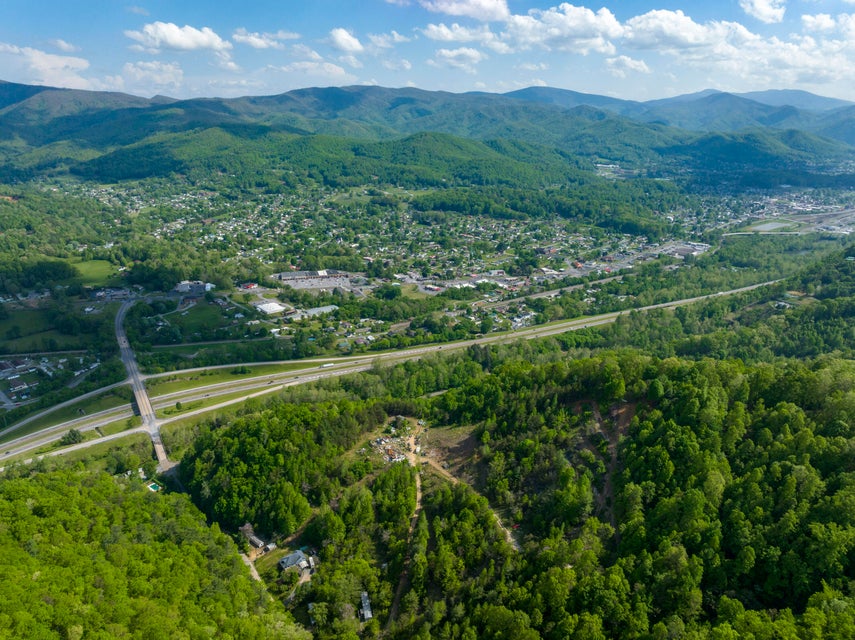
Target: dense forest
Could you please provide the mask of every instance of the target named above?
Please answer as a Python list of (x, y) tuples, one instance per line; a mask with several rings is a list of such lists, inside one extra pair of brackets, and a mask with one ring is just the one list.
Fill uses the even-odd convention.
[[(361, 625), (347, 607), (368, 589), (380, 614), (394, 618), (384, 631), (394, 637), (454, 638), (849, 637), (855, 628), (855, 603), (851, 589), (855, 557), (855, 523), (851, 512), (855, 433), (852, 427), (855, 374), (850, 361), (823, 354), (848, 354), (852, 325), (847, 309), (855, 272), (848, 253), (837, 253), (764, 294), (712, 300), (652, 318), (636, 314), (599, 333), (590, 331), (527, 344), (471, 348), (455, 355), (403, 364), (285, 393), (278, 401), (245, 409), (230, 425), (207, 424), (186, 457), (187, 482), (219, 520), (237, 522), (247, 518), (270, 532), (302, 530), (303, 540), (319, 548), (324, 562), (293, 604), (298, 612), (312, 602), (317, 637), (374, 637), (383, 631), (376, 623)], [(403, 464), (386, 467), (364, 452), (366, 440), (398, 412), (426, 419), (434, 430), (464, 430), (474, 445), (455, 462), (456, 484), (425, 462), (421, 468), (422, 503), (414, 510), (411, 478), (402, 477)], [(272, 477), (301, 485), (301, 513), (266, 508), (248, 496), (261, 496)], [(401, 550), (402, 528), (410, 512), (418, 515), (406, 552)], [(786, 306), (772, 304), (789, 290), (811, 298)], [(645, 350), (608, 347), (630, 342), (649, 334)], [(404, 554), (405, 589), (394, 598)], [(708, 357), (709, 340), (718, 341), (716, 360)], [(496, 515), (511, 527), (512, 536), (498, 528)], [(302, 453), (319, 447), (309, 463)], [(662, 327), (646, 335), (651, 322)]]
[(224, 637), (252, 639), (309, 637), (258, 583), (253, 583), (237, 555), (235, 545), (215, 524), (212, 528), (184, 494), (151, 492), (138, 478), (114, 477), (81, 469), (26, 473), (0, 481), (0, 538), (3, 598), (0, 607), (0, 638), (185, 638)]
[[(475, 348), (452, 364), (433, 363), (431, 372), (412, 365), (416, 382), (404, 371), (379, 371), (295, 405), (284, 401), (246, 413), (230, 427), (208, 431), (186, 460), (189, 483), (200, 488), (219, 521), (239, 522), (245, 517), (270, 531), (288, 532), (308, 521), (307, 536), (329, 559), (301, 600), (329, 604), (320, 637), (336, 637), (349, 618), (340, 612), (355, 590), (370, 588), (384, 611), (398, 572), (376, 574), (376, 564), (392, 565), (395, 545), (370, 543), (373, 528), (390, 520), (378, 479), (358, 488), (378, 472), (368, 459), (348, 456), (334, 446), (336, 430), (349, 436), (352, 451), (376, 424), (374, 420), (343, 428), (356, 415), (348, 408), (370, 397), (388, 397), (387, 403), (430, 417), (436, 429), (470, 426), (479, 446), (463, 464), (465, 478), (517, 527), (518, 552), (498, 529), (486, 501), (461, 483), (453, 487), (428, 469), (421, 514), (411, 545), (411, 579), (394, 627), (399, 637), (634, 637), (661, 636), (726, 637), (754, 633), (756, 637), (848, 637), (855, 623), (850, 590), (855, 534), (850, 508), (852, 485), (851, 364), (838, 360), (781, 366), (745, 365), (738, 361), (659, 359), (634, 352), (617, 352), (571, 362), (547, 353)], [(258, 484), (274, 477), (299, 484), (307, 502), (298, 512), (274, 508)], [(362, 557), (374, 571), (343, 578), (340, 561)], [(438, 387), (451, 389), (429, 401), (413, 399), (409, 408), (400, 403), (406, 387), (419, 395)], [(412, 508), (406, 482), (395, 491), (399, 524)], [(299, 451), (314, 446), (305, 438), (317, 439), (322, 453), (309, 464)], [(379, 539), (399, 540), (390, 522)], [(331, 399), (344, 391), (363, 400)], [(293, 415), (306, 415), (295, 433)]]

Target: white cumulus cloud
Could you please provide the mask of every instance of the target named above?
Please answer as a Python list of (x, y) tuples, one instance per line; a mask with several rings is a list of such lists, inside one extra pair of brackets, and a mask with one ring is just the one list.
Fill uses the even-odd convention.
[(740, 6), (747, 14), (767, 24), (778, 23), (783, 21), (786, 8), (786, 0), (740, 0)]
[(291, 47), (291, 52), (294, 57), (301, 58), (313, 61), (320, 61), (324, 58), (319, 53), (308, 46), (304, 44), (296, 44)]
[(226, 51), (232, 48), (232, 44), (222, 38), (209, 27), (204, 27), (200, 29), (187, 25), (180, 27), (176, 24), (157, 21), (153, 23), (146, 24), (141, 31), (126, 30), (125, 35), (129, 38), (138, 42), (142, 48), (156, 52), (165, 49), (184, 51), (201, 50)]
[(353, 82), (356, 78), (350, 74), (342, 67), (333, 63), (318, 61), (299, 61), (280, 67), (274, 67), (275, 70), (291, 74), (296, 74), (315, 77), (339, 83), (346, 82)]
[(329, 35), (331, 45), (343, 52), (351, 54), (360, 53), (364, 51), (364, 47), (360, 41), (352, 34), (344, 28), (336, 28), (331, 30)]
[(359, 59), (352, 55), (343, 55), (338, 58), (339, 61), (351, 67), (351, 68), (358, 69), (363, 67), (362, 63)]
[(805, 30), (813, 32), (832, 31), (837, 27), (837, 22), (830, 14), (817, 14), (815, 15), (802, 15), (801, 18)]
[(719, 83), (726, 91), (762, 87), (812, 86), (818, 91), (823, 84), (843, 82), (855, 75), (855, 15), (843, 14), (832, 19), (822, 14), (802, 19), (806, 31), (819, 35), (791, 35), (786, 38), (761, 36), (734, 22), (716, 21), (697, 23), (681, 11), (654, 10), (626, 21), (623, 44), (631, 48), (655, 51), (663, 55), (673, 57), (682, 70), (702, 74), (707, 78), (719, 78)]
[(636, 60), (624, 55), (606, 59), (606, 63), (611, 73), (617, 77), (624, 78), (630, 73), (643, 73), (648, 74), (651, 72), (647, 64), (641, 60)]
[(412, 64), (406, 59), (398, 59), (396, 60), (383, 60), (381, 63), (383, 67), (391, 71), (408, 71), (412, 68)]
[(90, 64), (88, 60), (78, 57), (53, 54), (29, 47), (22, 47), (0, 42), (0, 67), (4, 68), (4, 73), (11, 74), (20, 73), (22, 81), (43, 85), (80, 89), (97, 89), (102, 87), (79, 74), (89, 68)]
[(470, 28), (455, 23), (450, 26), (443, 24), (429, 24), (426, 28), (419, 30), (428, 38), (435, 41), (464, 43), (471, 42), (477, 42), (499, 53), (508, 53), (512, 50), (505, 42), (486, 25)]
[(231, 38), (236, 42), (247, 45), (256, 49), (284, 49), (283, 40), (290, 40), (299, 39), (299, 34), (294, 33), (281, 30), (274, 33), (267, 33), (249, 32), (244, 28), (237, 28)]
[(626, 24), (625, 40), (635, 47), (664, 50), (682, 49), (702, 46), (710, 44), (715, 38), (715, 27), (699, 24), (680, 10), (673, 11), (667, 10), (654, 10), (632, 18)]
[(606, 8), (602, 8), (595, 12), (587, 8), (563, 3), (559, 6), (544, 10), (532, 10), (526, 15), (512, 15), (506, 23), (506, 30), (501, 36), (515, 48), (523, 50), (536, 47), (587, 54), (593, 52), (612, 54), (616, 51), (612, 41), (623, 34), (624, 29), (613, 13)]
[(545, 63), (541, 62), (542, 63), (524, 63), (518, 64), (515, 68), (526, 71), (543, 71), (549, 69), (549, 65)]
[(435, 56), (429, 63), (433, 66), (440, 66), (460, 69), (468, 73), (475, 73), (477, 64), (486, 59), (486, 55), (476, 49), (467, 47), (463, 47), (455, 49), (447, 49), (443, 48), (436, 51)]
[(464, 16), (483, 21), (499, 21), (506, 20), (510, 15), (506, 0), (419, 0), (419, 4), (429, 11), (456, 16)]
[(56, 39), (49, 41), (52, 45), (61, 51), (65, 53), (73, 53), (79, 51), (79, 47), (76, 46), (64, 40), (60, 39)]
[(407, 42), (411, 40), (409, 37), (404, 36), (393, 30), (388, 34), (369, 34), (368, 37), (374, 47), (381, 49), (386, 49), (391, 48), (396, 44)]

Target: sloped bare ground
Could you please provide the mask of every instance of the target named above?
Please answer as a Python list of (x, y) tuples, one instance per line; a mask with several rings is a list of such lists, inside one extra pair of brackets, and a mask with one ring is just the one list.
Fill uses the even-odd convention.
[(632, 403), (622, 403), (613, 405), (609, 412), (609, 418), (604, 418), (596, 403), (591, 403), (591, 411), (596, 423), (598, 432), (604, 436), (608, 442), (605, 454), (587, 438), (588, 449), (598, 458), (603, 461), (606, 471), (602, 490), (595, 490), (595, 497), (596, 513), (607, 520), (614, 530), (617, 542), (620, 543), (620, 534), (618, 529), (615, 508), (615, 497), (614, 480), (621, 471), (618, 455), (618, 446), (621, 438), (625, 436), (636, 410), (636, 405)]

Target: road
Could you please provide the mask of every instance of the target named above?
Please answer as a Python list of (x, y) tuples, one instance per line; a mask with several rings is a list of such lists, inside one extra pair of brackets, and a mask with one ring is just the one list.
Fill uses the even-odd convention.
[(120, 351), (120, 357), (128, 374), (128, 379), (133, 391), (136, 405), (142, 420), (142, 425), (150, 435), (158, 461), (158, 470), (164, 473), (177, 464), (169, 459), (162, 442), (159, 424), (150, 400), (132, 348), (131, 347), (124, 329), (124, 319), (128, 311), (135, 302), (133, 298), (122, 303), (115, 319), (115, 332)]
[[(673, 308), (716, 297), (741, 293), (780, 282), (776, 280), (736, 289), (628, 310), (563, 321), (451, 343), (427, 345), (397, 351), (336, 358), (330, 367), (331, 358), (318, 358), (305, 360), (232, 364), (170, 372), (160, 375), (172, 375), (207, 369), (228, 367), (279, 364), (319, 364), (317, 369), (306, 369), (218, 383), (185, 391), (170, 393), (155, 399), (155, 404), (162, 409), (177, 401), (190, 402), (242, 392), (240, 396), (192, 411), (186, 411), (168, 419), (157, 419), (145, 386), (145, 379), (156, 376), (142, 376), (123, 328), (124, 317), (133, 302), (128, 300), (121, 307), (116, 319), (116, 335), (128, 376), (128, 382), (132, 385), (136, 402), (143, 420), (143, 427), (104, 438), (93, 439), (51, 454), (78, 449), (143, 430), (150, 434), (162, 470), (167, 470), (176, 464), (167, 457), (160, 436), (160, 425), (210, 412), (242, 402), (251, 397), (266, 395), (287, 386), (312, 382), (327, 378), (368, 370), (377, 363), (393, 363), (399, 361), (419, 359), (427, 355), (466, 348), (470, 346), (535, 339), (614, 322), (619, 316), (633, 312), (642, 312), (654, 309)], [(89, 430), (123, 419), (122, 408), (110, 410), (112, 417), (103, 416), (104, 423), (93, 423), (92, 419), (100, 415), (80, 418), (10, 441), (4, 447), (4, 457), (21, 454), (59, 440), (64, 432), (71, 428)], [(12, 426), (8, 433), (36, 419), (43, 414), (38, 414)], [(89, 393), (86, 397), (102, 393), (106, 388)], [(69, 401), (58, 406), (73, 404)]]

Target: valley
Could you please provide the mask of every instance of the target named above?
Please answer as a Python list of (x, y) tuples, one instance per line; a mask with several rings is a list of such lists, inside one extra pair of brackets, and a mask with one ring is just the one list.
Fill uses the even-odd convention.
[(852, 105), (807, 94), (706, 92), (641, 103), (541, 87), (501, 94), (444, 92), (364, 86), (301, 89), (274, 96), (174, 100), (0, 83), (0, 544), (3, 573), (0, 637), (470, 638), (846, 638), (854, 627), (855, 520), (852, 515), (855, 276)]

